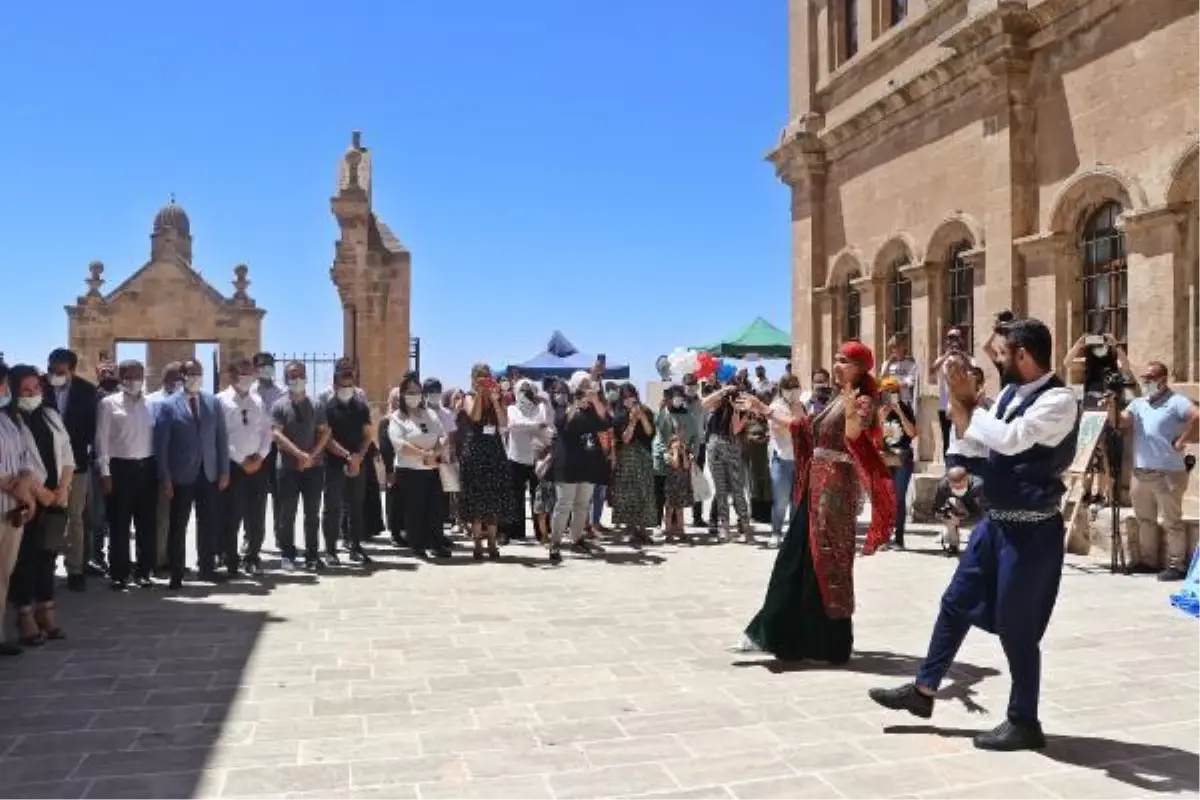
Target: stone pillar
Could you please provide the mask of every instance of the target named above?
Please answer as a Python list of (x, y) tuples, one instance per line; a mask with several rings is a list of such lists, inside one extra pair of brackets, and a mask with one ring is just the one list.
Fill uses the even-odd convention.
[[(1023, 295), (1020, 299), (1025, 314), (1041, 320), (1050, 327), (1054, 343), (1054, 364), (1057, 371), (1068, 350), (1079, 335), (1078, 328), (1082, 315), (1077, 251), (1070, 237), (1062, 233), (1049, 233), (1025, 237), (1014, 242), (1014, 248), (1022, 262), (1025, 279)], [(1063, 374), (1064, 381), (1071, 382), (1073, 375)]]
[(1028, 93), (1030, 62), (1018, 37), (1003, 33), (1002, 37), (1012, 42), (999, 58), (989, 65), (989, 79), (984, 83), (985, 101), (984, 134), (981, 139), (983, 150), (984, 213), (983, 222), (987, 242), (976, 242), (975, 246), (986, 249), (986, 279), (979, 288), (975, 305), (976, 346), (982, 345), (993, 314), (1006, 308), (1022, 314), (1024, 275), (1014, 241), (1036, 233), (1038, 228), (1038, 183), (1036, 169), (1035, 112)]
[(788, 9), (789, 31), (789, 117), (795, 117), (813, 110), (813, 100), (819, 73), (819, 58), (820, 52), (818, 28), (818, 17), (815, 0), (789, 0)]
[(1183, 220), (1175, 210), (1164, 206), (1139, 212), (1127, 212), (1118, 218), (1118, 227), (1124, 232), (1127, 264), (1127, 297), (1139, 299), (1139, 306), (1155, 310), (1155, 320), (1140, 320), (1130, 317), (1128, 327), (1128, 353), (1134, 364), (1143, 364), (1151, 359), (1174, 365), (1177, 354), (1187, 352), (1178, 321), (1185, 321), (1182, 331), (1186, 331), (1187, 298), (1183, 294), (1186, 276), (1183, 269), (1176, 269), (1175, 258)]
[(884, 325), (882, 317), (882, 292), (878, 291), (880, 282), (872, 275), (853, 279), (850, 285), (859, 293), (860, 307), (860, 340), (872, 349), (878, 363), (882, 364), (884, 348)]
[(937, 387), (927, 379), (929, 366), (937, 358), (937, 344), (940, 339), (933, 312), (936, 304), (931, 301), (931, 272), (935, 267), (926, 263), (921, 263), (900, 267), (898, 272), (911, 282), (911, 312), (910, 351), (917, 362), (919, 370), (917, 409), (919, 432), (917, 444), (917, 460), (928, 461), (935, 457), (939, 449), (940, 434), (936, 426), (936, 421)]
[[(173, 361), (181, 362), (195, 357), (195, 342), (183, 340), (156, 340), (147, 342), (146, 349), (147, 354), (145, 367), (146, 375), (146, 391), (155, 391), (160, 387), (163, 370), (167, 364)], [(211, 364), (202, 364), (205, 374), (211, 371)]]

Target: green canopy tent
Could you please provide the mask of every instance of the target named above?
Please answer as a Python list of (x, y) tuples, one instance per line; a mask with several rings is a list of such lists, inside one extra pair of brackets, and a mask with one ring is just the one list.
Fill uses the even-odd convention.
[(731, 337), (694, 349), (707, 352), (716, 357), (742, 359), (748, 356), (783, 359), (790, 358), (792, 351), (791, 335), (758, 316), (755, 320)]

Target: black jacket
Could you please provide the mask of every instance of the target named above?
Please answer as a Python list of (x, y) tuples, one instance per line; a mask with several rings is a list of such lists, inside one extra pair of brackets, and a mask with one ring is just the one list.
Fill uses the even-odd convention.
[[(77, 473), (85, 471), (91, 464), (92, 449), (95, 436), (100, 395), (95, 385), (83, 378), (74, 375), (69, 383), (66, 412), (62, 416), (65, 427), (70, 437)], [(58, 409), (56, 391), (47, 381), (43, 386), (43, 403), (52, 408)]]

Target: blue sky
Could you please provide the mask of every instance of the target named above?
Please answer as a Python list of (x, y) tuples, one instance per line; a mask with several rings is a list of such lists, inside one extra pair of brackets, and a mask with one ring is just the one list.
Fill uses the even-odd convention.
[(147, 260), (152, 216), (173, 192), (192, 218), (195, 267), (226, 294), (235, 263), (250, 265), (251, 295), (267, 310), (263, 345), (273, 351), (339, 351), (340, 309), (328, 275), (337, 229), (329, 208), (337, 161), (356, 127), (374, 154), (374, 208), (413, 252), (413, 331), (423, 339), (422, 372), (458, 384), (476, 359), (495, 364), (521, 360), (540, 352), (553, 329), (560, 328), (580, 349), (632, 364), (637, 380), (652, 378), (654, 357), (677, 346), (718, 338), (761, 314), (784, 328), (789, 323), (788, 204), (785, 190), (763, 158), (786, 120), (786, 4), (780, 0), (618, 0), (588, 4), (566, 0), (333, 2), (75, 3), (3, 3), (0, 10), (0, 267), (11, 298), (0, 317), (0, 348), (9, 360), (43, 361), (50, 348), (67, 343), (64, 305), (83, 293), (88, 261), (104, 260), (109, 290)]

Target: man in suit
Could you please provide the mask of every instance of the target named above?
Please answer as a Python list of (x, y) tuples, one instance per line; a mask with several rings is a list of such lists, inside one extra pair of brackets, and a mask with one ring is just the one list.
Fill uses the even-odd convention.
[(221, 494), (229, 485), (228, 441), (224, 414), (216, 397), (202, 390), (204, 369), (196, 359), (190, 359), (182, 363), (183, 391), (173, 394), (159, 405), (155, 419), (155, 443), (161, 491), (170, 502), (170, 520), (168, 536), (168, 554), (171, 590), (181, 588), (184, 571), (186, 534), (189, 519), (194, 507), (196, 515), (197, 572), (199, 579), (215, 583), (222, 579), (215, 571), (222, 531)]
[(99, 395), (94, 384), (75, 374), (79, 359), (73, 351), (59, 347), (49, 354), (47, 374), (43, 388), (43, 403), (59, 412), (70, 438), (76, 467), (69, 491), (67, 536), (65, 554), (69, 590), (82, 591), (86, 588), (85, 567), (87, 560), (87, 538), (85, 534), (85, 516), (91, 479), (89, 469), (95, 435)]

